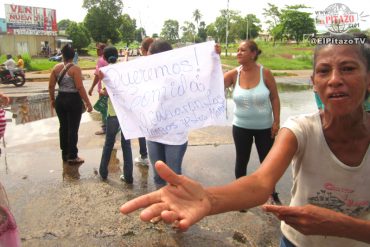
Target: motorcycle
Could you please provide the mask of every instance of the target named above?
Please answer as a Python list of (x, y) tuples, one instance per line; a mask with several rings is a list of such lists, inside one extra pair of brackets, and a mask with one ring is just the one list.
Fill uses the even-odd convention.
[(4, 69), (1, 71), (0, 72), (0, 84), (13, 84), (17, 87), (23, 86), (25, 84), (26, 80), (25, 76), (25, 72), (23, 69), (17, 68), (13, 70), (13, 75), (12, 77), (9, 71)]

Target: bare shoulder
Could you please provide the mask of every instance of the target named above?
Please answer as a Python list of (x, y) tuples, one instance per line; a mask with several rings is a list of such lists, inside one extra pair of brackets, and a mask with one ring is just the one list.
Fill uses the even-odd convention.
[(266, 84), (269, 88), (272, 86), (276, 85), (276, 82), (274, 77), (272, 73), (269, 69), (265, 68), (263, 68), (263, 74), (264, 80)]
[(238, 73), (238, 67), (233, 69), (232, 69), (226, 72), (225, 71), (225, 75), (232, 78), (236, 78)]
[(74, 75), (80, 75), (82, 72), (81, 68), (79, 66), (75, 65), (74, 65), (69, 69), (68, 73), (73, 76)]
[(263, 74), (265, 78), (273, 78), (273, 75), (270, 69), (263, 67)]
[(75, 65), (71, 66), (70, 70), (72, 71), (76, 71), (77, 72), (81, 71), (81, 68), (79, 66)]
[(55, 65), (53, 69), (55, 72), (58, 72), (62, 70), (64, 66), (63, 63), (59, 63)]

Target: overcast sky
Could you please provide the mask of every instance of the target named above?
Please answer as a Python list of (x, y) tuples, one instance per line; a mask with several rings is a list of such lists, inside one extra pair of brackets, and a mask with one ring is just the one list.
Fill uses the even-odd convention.
[[(227, 8), (227, 0), (184, 0), (180, 1), (176, 0), (123, 0), (124, 6), (122, 12), (127, 13), (132, 17), (136, 19), (138, 27), (143, 26), (149, 36), (155, 33), (159, 34), (165, 20), (174, 19), (179, 21), (180, 27), (186, 21), (193, 21), (193, 13), (195, 9), (199, 9), (202, 16), (202, 20), (207, 24), (215, 21), (216, 17), (220, 15), (220, 10)], [(297, 0), (293, 1), (283, 0), (256, 0), (252, 1), (244, 0), (229, 0), (229, 8), (240, 12), (242, 16), (250, 13), (254, 14), (264, 23), (263, 9), (268, 7), (268, 2), (276, 5), (280, 8), (284, 8), (285, 5), (304, 4), (308, 2), (307, 6), (312, 7), (306, 12), (313, 12), (323, 10), (330, 5), (334, 3), (342, 3), (346, 5), (354, 12), (360, 13), (364, 11), (364, 14), (370, 15), (370, 8), (364, 8), (366, 1), (360, 0), (332, 0), (328, 1), (318, 0)], [(64, 19), (69, 19), (74, 21), (81, 22), (86, 14), (86, 10), (82, 8), (83, 0), (64, 0), (60, 1), (56, 0), (2, 0), (0, 6), (0, 17), (5, 18), (4, 4), (15, 4), (36, 7), (40, 7), (56, 9), (57, 21)], [(366, 21), (360, 21), (360, 28), (365, 29), (370, 28), (370, 17), (366, 17)], [(266, 29), (266, 24), (262, 26)]]

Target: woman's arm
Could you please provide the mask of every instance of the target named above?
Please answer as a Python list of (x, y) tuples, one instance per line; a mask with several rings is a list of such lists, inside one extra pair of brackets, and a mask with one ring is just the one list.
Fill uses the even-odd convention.
[(370, 221), (359, 219), (328, 209), (312, 205), (307, 205), (298, 207), (267, 205), (263, 205), (264, 209), (268, 212), (274, 213), (276, 217), (305, 235), (311, 235), (334, 236), (352, 239), (368, 243), (370, 243)]
[(120, 211), (125, 214), (132, 212), (140, 208), (147, 207), (140, 213), (140, 218), (144, 221), (148, 221), (155, 217), (160, 216), (167, 223), (175, 223), (178, 229), (184, 231), (207, 215), (254, 207), (264, 203), (272, 192), (275, 185), (287, 168), (298, 146), (296, 137), (289, 129), (283, 129), (279, 134), (271, 150), (258, 170), (250, 176), (243, 177), (225, 186), (211, 187), (207, 189), (203, 188), (200, 184), (184, 176), (176, 174), (161, 161), (157, 162), (155, 166), (158, 173), (169, 184), (161, 189), (134, 199), (121, 206)]
[(96, 75), (94, 75), (93, 83), (92, 84), (88, 92), (88, 93), (91, 97), (93, 92), (94, 87), (98, 84), (99, 80), (99, 77)]
[[(225, 89), (229, 87), (235, 83), (236, 81), (237, 74), (237, 70), (235, 69), (228, 71), (224, 73), (224, 87)], [(215, 45), (215, 52), (220, 55), (221, 53), (221, 47), (217, 42)]]
[(237, 69), (233, 69), (224, 73), (224, 87), (227, 88), (234, 85), (237, 79), (237, 73), (238, 75)]
[(56, 87), (57, 78), (55, 70), (56, 70), (56, 66), (55, 66), (50, 75), (49, 80), (48, 90), (49, 92), (49, 96), (51, 103), (51, 105), (54, 109), (55, 107), (55, 85)]
[(74, 80), (76, 89), (77, 89), (81, 97), (85, 104), (87, 109), (86, 110), (87, 112), (91, 112), (92, 110), (92, 106), (88, 97), (85, 89), (83, 85), (82, 78), (82, 74), (81, 70), (78, 66), (74, 66), (69, 70), (71, 70), (71, 74)]
[(264, 69), (264, 81), (270, 92), (270, 100), (271, 102), (273, 115), (274, 119), (271, 132), (271, 137), (274, 138), (277, 134), (280, 128), (280, 101), (277, 88), (276, 82), (270, 70), (266, 69)]
[(288, 167), (297, 149), (298, 145), (295, 135), (289, 130), (284, 128), (279, 133), (275, 141), (273, 146), (258, 170), (248, 176), (245, 176), (225, 186), (209, 188), (207, 190), (211, 196), (212, 206), (212, 210), (210, 214), (216, 214), (229, 211), (255, 207), (266, 202), (268, 198), (271, 194), (276, 184)]

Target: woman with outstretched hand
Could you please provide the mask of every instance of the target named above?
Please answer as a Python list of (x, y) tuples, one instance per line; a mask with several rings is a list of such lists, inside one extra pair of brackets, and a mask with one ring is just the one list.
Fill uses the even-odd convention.
[[(314, 86), (325, 106), (324, 110), (289, 118), (282, 126), (272, 148), (257, 171), (224, 186), (204, 188), (198, 183), (186, 177), (174, 173), (162, 162), (156, 162), (157, 173), (169, 184), (160, 190), (139, 197), (122, 205), (120, 211), (126, 214), (143, 207), (148, 207), (139, 214), (142, 220), (147, 221), (159, 216), (167, 223), (172, 223), (182, 232), (206, 216), (236, 210), (255, 207), (266, 202), (273, 188), (291, 163), (293, 172), (291, 201), (289, 206), (263, 205), (264, 211), (272, 213), (280, 220), (282, 233), (281, 246), (337, 246), (369, 246), (370, 242), (370, 178), (370, 117), (363, 107), (363, 102), (370, 90), (370, 48), (368, 44), (358, 44), (351, 35), (333, 36), (338, 42), (316, 46), (312, 79)], [(352, 40), (353, 45), (337, 45), (345, 40)]]

